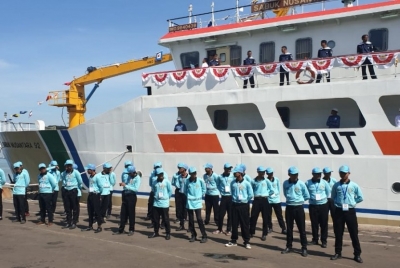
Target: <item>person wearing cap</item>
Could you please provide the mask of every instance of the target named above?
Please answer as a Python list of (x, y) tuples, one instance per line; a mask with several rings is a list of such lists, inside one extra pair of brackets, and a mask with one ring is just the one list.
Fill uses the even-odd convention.
[[(26, 189), (24, 190), (26, 190), (24, 199), (25, 205), (25, 216), (28, 217), (30, 216), (29, 209), (28, 197), (27, 192), (27, 186)], [(29, 179), (30, 180), (29, 172), (23, 167), (23, 163), (20, 161), (16, 162), (18, 163), (21, 169), (21, 172), (25, 175), (23, 176), (27, 176)]]
[(38, 167), (40, 172), (38, 176), (39, 194), (40, 219), (37, 225), (41, 225), (45, 224), (46, 211), (48, 216), (48, 226), (53, 225), (53, 215), (52, 198), (53, 192), (57, 184), (56, 179), (53, 175), (48, 172), (44, 163), (40, 163)]
[(217, 184), (218, 189), (221, 195), (221, 200), (219, 208), (218, 223), (218, 229), (212, 233), (215, 234), (219, 234), (223, 232), (223, 225), (225, 214), (227, 214), (227, 228), (225, 232), (224, 232), (226, 236), (231, 235), (232, 224), (231, 217), (232, 200), (231, 189), (230, 185), (234, 178), (233, 174), (231, 173), (232, 165), (229, 163), (224, 163), (224, 172), (218, 177)]
[(71, 160), (67, 160), (64, 165), (66, 170), (61, 173), (61, 177), (65, 190), (65, 205), (67, 217), (66, 225), (62, 229), (75, 229), (78, 221), (78, 213), (77, 209), (78, 201), (78, 191), (82, 186), (82, 178), (79, 172), (75, 169), (73, 167), (74, 162)]
[[(121, 175), (121, 182), (123, 183), (127, 183), (127, 182), (129, 175), (127, 171), (127, 169), (129, 166), (133, 166), (133, 162), (128, 160), (129, 161), (125, 161), (124, 165), (124, 169)], [(121, 194), (121, 199), (123, 199), (124, 191), (122, 191)], [(118, 218), (121, 216), (119, 215), (117, 216), (115, 217)]]
[(187, 199), (186, 207), (188, 211), (189, 223), (189, 229), (191, 233), (191, 237), (189, 241), (191, 242), (195, 242), (197, 237), (197, 233), (194, 227), (194, 213), (196, 216), (197, 222), (202, 235), (201, 243), (207, 243), (207, 236), (201, 214), (202, 206), (202, 199), (206, 192), (206, 186), (204, 180), (198, 177), (197, 176), (197, 171), (195, 167), (190, 167), (189, 172), (190, 176), (188, 180), (185, 181), (184, 188), (184, 194), (186, 195)]
[[(324, 173), (323, 179), (329, 184), (331, 191), (333, 186), (337, 181), (335, 178), (331, 177), (332, 170), (328, 167), (325, 167), (323, 170), (323, 175)], [(328, 196), (328, 209), (330, 213), (332, 220), (333, 224), (333, 228), (335, 231), (335, 226), (334, 217), (335, 209), (334, 200), (330, 197), (332, 196)]]
[(334, 220), (336, 229), (335, 232), (335, 255), (331, 256), (331, 260), (336, 260), (342, 258), (341, 251), (342, 253), (344, 227), (346, 223), (354, 250), (354, 260), (359, 263), (364, 262), (361, 258), (361, 248), (358, 236), (358, 223), (355, 208), (357, 204), (363, 201), (363, 195), (359, 186), (354, 182), (349, 179), (350, 173), (350, 168), (344, 165), (339, 168), (340, 181), (335, 184), (332, 189), (332, 198), (334, 201), (336, 208), (334, 216), (335, 220)]
[(266, 169), (260, 165), (257, 169), (258, 176), (252, 180), (252, 183), (251, 183), (254, 194), (254, 198), (251, 211), (250, 226), (250, 236), (252, 237), (255, 233), (257, 221), (261, 211), (263, 222), (262, 229), (262, 233), (261, 240), (265, 241), (268, 234), (268, 225), (269, 211), (271, 210), (270, 205), (268, 199), (269, 196), (274, 194), (274, 191), (271, 182), (265, 178)]
[(103, 219), (103, 223), (105, 223), (106, 215), (108, 207), (110, 201), (110, 197), (111, 185), (115, 185), (115, 176), (111, 176), (111, 169), (112, 167), (110, 163), (104, 163), (103, 166), (103, 171), (97, 175), (101, 185), (102, 190), (101, 195), (101, 206), (100, 210), (102, 219)]
[(179, 177), (181, 174), (185, 172), (185, 164), (181, 162), (177, 164), (178, 171), (172, 176), (172, 183), (171, 183), (175, 188), (175, 204), (176, 210), (175, 208), (176, 215), (176, 219), (175, 223), (179, 223), (182, 216), (182, 197), (180, 192), (180, 188)]
[[(76, 209), (77, 207), (76, 211), (77, 217), (76, 215), (77, 220), (77, 224), (79, 222), (80, 210), (80, 200), (82, 196), (82, 194), (81, 187), (78, 187), (77, 190), (77, 200)], [(78, 167), (76, 164), (73, 164), (73, 169), (79, 172)], [(74, 214), (73, 217), (75, 217)], [(73, 213), (75, 213), (74, 211)]]
[(183, 123), (182, 122), (181, 117), (177, 117), (177, 123), (174, 128), (174, 131), (187, 131), (186, 125)]
[(52, 199), (52, 207), (53, 215), (54, 215), (56, 208), (59, 190), (59, 183), (61, 180), (61, 172), (57, 169), (59, 169), (57, 161), (53, 160), (54, 161), (51, 161), (47, 169), (48, 173), (49, 173), (55, 178), (56, 182), (56, 186), (53, 192)]
[(312, 178), (305, 183), (307, 187), (310, 196), (309, 203), (309, 214), (311, 222), (312, 232), (312, 241), (310, 244), (314, 245), (318, 245), (319, 237), (319, 225), (321, 228), (321, 248), (327, 248), (328, 228), (328, 217), (329, 211), (328, 198), (331, 193), (331, 189), (329, 185), (325, 180), (321, 179), (322, 175), (322, 171), (319, 167), (315, 167), (312, 171)]
[(89, 224), (88, 228), (81, 230), (84, 231), (90, 231), (94, 230), (93, 227), (95, 217), (97, 222), (98, 227), (95, 231), (96, 234), (102, 231), (102, 222), (100, 206), (101, 204), (100, 195), (102, 191), (102, 185), (99, 180), (99, 178), (96, 173), (96, 166), (93, 164), (89, 164), (84, 168), (89, 176), (89, 187), (87, 200), (88, 220)]
[[(150, 220), (152, 221), (151, 225), (147, 226), (147, 228), (154, 228), (153, 215), (154, 215), (153, 211), (154, 197), (154, 193), (151, 191), (149, 196), (148, 205), (148, 209), (147, 218), (146, 216), (145, 220)], [(150, 189), (152, 189), (152, 186), (157, 179), (158, 178), (156, 172), (156, 171), (158, 168), (162, 168), (162, 163), (160, 162), (155, 162), (153, 165), (153, 172), (150, 174), (149, 179), (149, 185)], [(163, 176), (165, 180), (168, 180), (168, 176), (166, 172), (164, 170), (163, 172)], [(161, 229), (165, 228), (164, 227), (164, 221), (162, 221), (161, 225)]]
[(152, 187), (152, 191), (154, 194), (153, 215), (154, 229), (154, 233), (147, 238), (154, 238), (159, 236), (160, 220), (160, 216), (165, 224), (166, 234), (165, 240), (170, 240), (170, 232), (169, 211), (170, 199), (172, 195), (172, 188), (171, 184), (164, 176), (165, 172), (162, 168), (158, 168), (155, 172), (157, 176), (157, 180), (153, 183)]
[[(244, 173), (243, 174), (243, 178), (252, 185), (252, 183), (253, 179), (247, 174), (246, 173), (247, 168), (245, 164), (241, 163), (243, 164), (239, 164), (243, 169)], [(250, 221), (251, 217), (250, 210), (250, 203), (248, 203), (248, 212), (249, 216), (248, 218), (249, 222), (248, 224), (250, 227)]]
[(282, 231), (281, 230), (282, 235), (287, 233), (286, 229), (286, 225), (282, 215), (282, 209), (280, 197), (280, 181), (278, 177), (274, 176), (274, 172), (273, 168), (269, 167), (267, 169), (266, 167), (267, 178), (271, 183), (272, 187), (274, 191), (274, 194), (268, 196), (268, 199), (270, 206), (268, 221), (268, 233), (271, 233), (273, 231), (272, 216), (272, 209), (273, 209), (277, 218), (280, 227)]
[(13, 178), (14, 183), (13, 194), (13, 201), (15, 210), (15, 214), (16, 218), (13, 222), (19, 222), (22, 224), (26, 224), (25, 201), (26, 189), (29, 185), (30, 181), (29, 175), (26, 174), (28, 173), (23, 172), (21, 166), (19, 162), (17, 162), (13, 164), (15, 174), (14, 175), (14, 180)]
[(217, 186), (217, 182), (219, 177), (216, 173), (213, 172), (213, 165), (210, 163), (206, 163), (204, 167), (205, 169), (205, 174), (203, 175), (203, 179), (206, 185), (205, 204), (206, 212), (205, 225), (208, 225), (210, 221), (211, 211), (212, 209), (213, 211), (215, 225), (216, 223), (218, 226), (219, 203), (219, 194), (220, 194)]
[(337, 108), (333, 108), (331, 111), (331, 115), (328, 118), (326, 125), (330, 128), (340, 128), (340, 116), (338, 114), (338, 110)]
[(184, 224), (187, 217), (187, 210), (186, 205), (187, 201), (187, 197), (184, 193), (185, 188), (184, 187), (186, 182), (189, 178), (190, 177), (187, 171), (188, 170), (188, 166), (186, 164), (182, 164), (184, 165), (181, 165), (182, 171), (180, 175), (178, 177), (176, 184), (179, 188), (179, 194), (178, 192), (180, 202), (175, 209), (179, 210), (179, 219), (180, 221), (179, 226), (176, 231), (186, 230), (185, 229)]
[(112, 210), (112, 204), (113, 190), (116, 183), (116, 174), (112, 171), (112, 167), (111, 167), (107, 169), (109, 169), (110, 190), (110, 192), (108, 206), (106, 213), (106, 217), (108, 220), (111, 216)]
[(253, 198), (254, 194), (251, 184), (243, 179), (244, 169), (239, 164), (233, 171), (235, 179), (231, 182), (230, 186), (232, 195), (232, 231), (231, 240), (224, 246), (229, 247), (236, 246), (238, 237), (238, 229), (239, 223), (241, 228), (241, 234), (244, 241), (244, 245), (246, 249), (251, 249), (250, 242), (249, 218), (248, 205), (249, 201)]
[(4, 219), (2, 218), (3, 212), (2, 195), (3, 190), (2, 188), (3, 186), (6, 182), (6, 177), (4, 172), (1, 168), (0, 171), (0, 220)]
[[(396, 114), (395, 121), (395, 126), (398, 128), (400, 128), (400, 113), (397, 115)], [(399, 111), (400, 112), (400, 108)]]
[(286, 199), (286, 206), (285, 215), (287, 227), (287, 233), (286, 238), (287, 242), (285, 250), (280, 253), (285, 254), (292, 252), (293, 234), (294, 223), (295, 221), (300, 234), (300, 238), (302, 249), (301, 255), (304, 257), (308, 257), (307, 248), (307, 240), (305, 228), (305, 214), (304, 210), (303, 205), (305, 201), (309, 200), (310, 196), (306, 186), (303, 182), (298, 179), (298, 168), (293, 166), (288, 169), (288, 173), (289, 179), (283, 182), (283, 192)]
[(141, 178), (136, 171), (136, 169), (132, 164), (126, 168), (128, 175), (126, 182), (121, 182), (119, 185), (123, 188), (123, 192), (124, 192), (122, 201), (121, 206), (120, 223), (118, 231), (115, 233), (116, 235), (124, 233), (125, 226), (129, 217), (129, 231), (128, 236), (132, 236), (134, 234), (135, 230), (136, 202), (137, 204), (137, 193), (140, 187), (141, 182)]

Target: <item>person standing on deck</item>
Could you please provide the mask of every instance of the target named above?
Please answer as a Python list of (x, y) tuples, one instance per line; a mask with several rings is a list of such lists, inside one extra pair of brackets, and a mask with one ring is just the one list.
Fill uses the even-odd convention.
[(177, 164), (178, 172), (175, 173), (172, 178), (172, 186), (176, 187), (175, 188), (175, 204), (176, 218), (175, 223), (179, 223), (181, 218), (182, 212), (182, 200), (180, 190), (179, 176), (186, 171), (184, 167), (187, 166), (183, 163), (181, 162)]
[[(322, 40), (321, 43), (321, 47), (318, 51), (318, 58), (329, 58), (333, 56), (333, 52), (331, 48), (327, 46), (327, 42), (326, 40)], [(316, 79), (316, 83), (320, 83), (320, 82), (322, 78), (322, 74), (318, 74)], [(330, 80), (330, 73), (331, 72), (327, 71), (326, 76), (326, 80), (329, 84)]]
[(177, 117), (177, 123), (174, 128), (175, 133), (177, 131), (187, 131), (186, 125), (183, 122), (182, 124), (182, 120), (181, 117)]
[(52, 208), (53, 214), (55, 213), (57, 202), (59, 190), (59, 183), (61, 180), (61, 173), (59, 170), (58, 164), (57, 161), (53, 160), (54, 161), (51, 161), (48, 168), (48, 172), (56, 179), (56, 186), (53, 192), (52, 199)]
[(2, 218), (3, 212), (2, 195), (3, 190), (2, 188), (3, 186), (6, 182), (6, 177), (4, 172), (1, 168), (0, 171), (0, 220), (4, 219)]
[(202, 66), (200, 67), (205, 68), (209, 67), (207, 58), (203, 58), (202, 65)]
[[(292, 54), (287, 51), (287, 47), (286, 46), (282, 46), (281, 50), (282, 54), (279, 57), (279, 62), (281, 62), (292, 61), (293, 59)], [(285, 70), (281, 65), (280, 68), (280, 86), (283, 86), (284, 84), (284, 79), (286, 76), (287, 84), (288, 85), (290, 85), (289, 76), (289, 72)]]
[(12, 221), (15, 222), (20, 222), (21, 224), (25, 224), (26, 222), (25, 205), (25, 201), (26, 189), (29, 185), (30, 181), (30, 177), (27, 173), (23, 172), (19, 161), (13, 164), (14, 169), (14, 173), (15, 171), (13, 182), (14, 180), (13, 197), (13, 201), (15, 210), (15, 214), (16, 218)]
[(112, 171), (112, 167), (107, 171), (109, 172), (110, 180), (110, 190), (109, 201), (107, 210), (106, 214), (106, 218), (109, 219), (111, 217), (112, 209), (112, 205), (113, 187), (115, 186), (116, 180), (116, 174)]
[(338, 114), (338, 110), (337, 108), (333, 108), (331, 111), (331, 115), (328, 118), (326, 125), (330, 128), (340, 128), (340, 116)]
[(179, 208), (177, 205), (177, 209), (179, 210), (180, 215), (179, 217), (180, 221), (180, 225), (176, 231), (186, 230), (185, 229), (184, 224), (187, 217), (187, 207), (186, 209), (187, 201), (187, 197), (184, 193), (185, 188), (184, 187), (186, 182), (189, 178), (190, 177), (187, 171), (189, 167), (185, 164), (183, 164), (181, 168), (183, 169), (181, 174), (178, 176), (177, 183), (176, 183), (179, 187), (179, 197), (180, 201)]
[[(74, 164), (72, 160), (67, 160), (64, 165), (65, 167), (65, 171), (61, 173), (61, 177), (63, 185), (65, 185), (65, 205), (67, 217), (66, 224), (62, 229), (75, 229), (78, 221), (77, 205), (78, 203), (78, 188), (80, 189), (82, 186), (82, 179), (80, 174), (78, 170), (73, 169), (73, 164)], [(73, 214), (73, 219), (72, 217)]]
[[(337, 181), (335, 178), (331, 177), (331, 173), (332, 171), (329, 167), (325, 167), (323, 170), (324, 177), (322, 178), (329, 184), (331, 191), (333, 186)], [(333, 229), (335, 232), (335, 224), (334, 219), (335, 209), (334, 200), (330, 197), (332, 196), (328, 196), (328, 207), (331, 217), (333, 224)]]
[[(255, 60), (252, 56), (252, 52), (250, 49), (247, 53), (247, 58), (243, 61), (243, 65), (245, 66), (252, 65), (252, 66), (256, 65), (256, 61)], [(243, 89), (246, 89), (247, 87), (248, 82), (250, 81), (250, 85), (252, 89), (253, 88), (255, 87), (254, 75), (253, 75), (247, 79), (243, 81)]]
[(212, 58), (209, 63), (209, 66), (219, 66), (220, 64), (219, 60), (218, 59), (218, 54), (215, 54)]
[[(357, 53), (360, 54), (369, 54), (375, 52), (375, 49), (373, 45), (369, 40), (368, 42), (368, 36), (369, 35), (365, 34), (361, 36), (362, 41), (361, 43), (357, 45)], [(377, 79), (377, 77), (375, 74), (374, 67), (368, 57), (367, 57), (364, 62), (363, 62), (361, 67), (363, 80), (367, 80), (368, 78), (366, 71), (366, 67), (368, 66), (369, 72), (372, 80), (373, 79)]]
[(277, 218), (281, 231), (282, 235), (287, 233), (286, 229), (286, 225), (282, 215), (282, 208), (280, 198), (280, 182), (279, 178), (274, 176), (274, 172), (273, 168), (268, 167), (266, 170), (268, 180), (271, 182), (274, 192), (274, 194), (268, 196), (268, 200), (270, 204), (270, 208), (268, 222), (268, 233), (272, 233), (273, 229), (272, 220), (272, 209), (273, 209)]
[(53, 206), (52, 204), (53, 192), (56, 187), (57, 183), (56, 179), (51, 173), (47, 172), (46, 166), (43, 162), (38, 166), (40, 173), (38, 176), (39, 194), (40, 219), (37, 225), (41, 225), (45, 224), (46, 212), (48, 216), (48, 226), (53, 225)]
[(96, 175), (96, 168), (94, 164), (88, 164), (85, 168), (89, 177), (89, 191), (87, 200), (87, 204), (89, 227), (85, 229), (82, 229), (82, 231), (93, 231), (93, 226), (94, 220), (96, 217), (98, 227), (95, 231), (96, 234), (102, 231), (102, 222), (100, 206), (101, 204), (100, 196), (102, 191), (102, 186)]
[(227, 215), (227, 228), (224, 234), (228, 236), (231, 235), (232, 223), (231, 218), (232, 200), (231, 189), (230, 185), (234, 178), (231, 172), (232, 166), (230, 163), (224, 163), (224, 171), (219, 177), (217, 181), (217, 187), (221, 195), (221, 200), (219, 208), (218, 225), (218, 229), (212, 233), (215, 234), (219, 234), (223, 232), (223, 222), (226, 213)]
[(211, 215), (211, 210), (213, 210), (214, 220), (215, 224), (218, 225), (219, 207), (219, 194), (220, 194), (217, 186), (217, 182), (219, 177), (216, 173), (213, 172), (213, 165), (210, 163), (206, 163), (204, 167), (205, 169), (205, 174), (203, 175), (203, 179), (206, 185), (205, 204), (206, 212), (206, 216), (204, 224), (207, 225), (209, 224)]

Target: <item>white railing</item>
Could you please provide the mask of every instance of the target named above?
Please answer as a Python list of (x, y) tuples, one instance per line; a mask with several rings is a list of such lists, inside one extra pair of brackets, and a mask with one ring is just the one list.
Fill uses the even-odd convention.
[(0, 121), (0, 131), (3, 132), (22, 131), (28, 131), (37, 130), (35, 123), (30, 123), (16, 122), (12, 122), (8, 120), (6, 121)]

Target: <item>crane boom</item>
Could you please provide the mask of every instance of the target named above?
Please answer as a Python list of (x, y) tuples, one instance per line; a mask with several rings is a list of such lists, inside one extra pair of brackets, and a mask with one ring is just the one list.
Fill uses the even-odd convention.
[(97, 88), (99, 83), (106, 79), (143, 69), (167, 62), (172, 61), (172, 54), (165, 54), (160, 58), (156, 57), (146, 57), (139, 60), (132, 60), (119, 64), (115, 64), (96, 69), (83, 76), (76, 78), (69, 84), (70, 88), (64, 91), (53, 91), (49, 92), (50, 99), (49, 100), (49, 105), (59, 107), (67, 107), (69, 115), (69, 128), (72, 128), (85, 122), (86, 103), (87, 103), (84, 86), (89, 84), (96, 83), (95, 89)]

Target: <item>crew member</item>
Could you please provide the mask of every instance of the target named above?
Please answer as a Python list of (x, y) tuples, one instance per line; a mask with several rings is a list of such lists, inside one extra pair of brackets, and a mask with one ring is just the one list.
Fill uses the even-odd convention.
[(223, 225), (225, 214), (227, 214), (227, 228), (224, 234), (228, 236), (231, 235), (232, 224), (231, 217), (232, 200), (231, 189), (230, 185), (234, 178), (231, 172), (232, 166), (230, 163), (224, 163), (224, 171), (219, 177), (217, 181), (217, 187), (221, 195), (221, 200), (219, 208), (218, 225), (218, 229), (212, 233), (215, 234), (219, 234), (223, 232)]
[(177, 117), (177, 123), (174, 128), (175, 133), (177, 131), (187, 131), (186, 125), (183, 122), (182, 124), (182, 120), (181, 117)]
[(186, 195), (187, 199), (186, 207), (188, 211), (189, 223), (189, 229), (191, 233), (191, 237), (189, 241), (191, 242), (195, 242), (197, 237), (197, 233), (194, 227), (194, 213), (196, 216), (197, 222), (202, 235), (201, 243), (207, 243), (207, 236), (204, 224), (201, 216), (202, 204), (202, 199), (206, 192), (206, 187), (205, 183), (202, 179), (197, 177), (197, 171), (195, 167), (190, 167), (189, 172), (190, 176), (188, 180), (185, 181), (184, 188), (184, 194)]
[(179, 217), (180, 221), (180, 225), (176, 231), (186, 230), (185, 229), (184, 224), (185, 220), (187, 217), (187, 210), (186, 205), (187, 201), (187, 197), (184, 193), (185, 188), (184, 187), (187, 180), (188, 178), (189, 180), (189, 175), (187, 171), (189, 167), (185, 164), (183, 164), (182, 167), (182, 173), (178, 176), (177, 185), (179, 185), (179, 200), (180, 198), (179, 208), (177, 207), (179, 210), (180, 215)]
[(36, 225), (41, 225), (45, 224), (46, 211), (48, 216), (48, 226), (53, 225), (53, 207), (52, 202), (53, 192), (57, 184), (56, 179), (53, 175), (48, 172), (44, 163), (42, 163), (38, 166), (40, 173), (38, 176), (39, 194), (40, 217), (40, 221)]
[[(335, 178), (331, 177), (331, 173), (332, 171), (329, 167), (325, 167), (323, 170), (323, 175), (324, 173), (323, 179), (329, 184), (331, 191), (333, 186), (337, 181)], [(332, 196), (328, 196), (328, 206), (331, 217), (332, 218), (333, 226), (334, 232), (335, 230), (335, 226), (334, 217), (335, 209), (334, 200), (330, 197)]]
[(269, 196), (274, 194), (274, 191), (271, 182), (265, 178), (265, 173), (266, 169), (260, 165), (257, 169), (258, 176), (254, 179), (253, 179), (251, 184), (254, 194), (254, 200), (252, 206), (250, 222), (250, 235), (252, 238), (255, 233), (257, 221), (260, 213), (261, 212), (262, 217), (263, 221), (262, 234), (261, 240), (265, 241), (268, 234), (268, 217), (270, 209), (271, 211), (270, 205), (268, 199)]
[(208, 59), (207, 58), (203, 58), (202, 64), (202, 68), (205, 68), (209, 67), (208, 63)]
[[(292, 54), (287, 51), (287, 47), (286, 46), (282, 46), (281, 51), (282, 53), (279, 57), (279, 62), (292, 61), (293, 59)], [(280, 68), (280, 86), (283, 86), (284, 84), (284, 79), (286, 75), (287, 85), (290, 85), (289, 78), (289, 72), (285, 70), (281, 65)]]
[(359, 263), (363, 262), (360, 256), (362, 251), (361, 250), (358, 234), (358, 226), (357, 217), (355, 209), (356, 205), (357, 204), (363, 201), (363, 195), (359, 186), (354, 182), (349, 180), (350, 171), (349, 167), (344, 165), (339, 168), (339, 172), (341, 180), (334, 185), (332, 189), (332, 199), (334, 200), (336, 208), (335, 215), (335, 228), (336, 226), (335, 235), (335, 255), (331, 257), (331, 260), (336, 260), (342, 257), (341, 253), (342, 251), (344, 226), (346, 225), (351, 238), (354, 251), (354, 260)]
[[(243, 61), (243, 65), (248, 66), (248, 65), (252, 65), (252, 66), (256, 65), (256, 61), (255, 60), (252, 56), (252, 52), (250, 49), (247, 53), (247, 58)], [(254, 76), (253, 75), (248, 79), (244, 80), (243, 89), (246, 89), (247, 87), (248, 82), (250, 81), (250, 84), (251, 88), (254, 88), (255, 86)]]
[[(154, 197), (154, 193), (151, 191), (149, 195), (148, 203), (148, 207), (147, 218), (146, 216), (145, 220), (151, 220), (152, 222), (153, 216), (153, 209)], [(152, 172), (149, 176), (149, 182), (148, 184), (151, 190), (153, 184), (157, 179), (156, 173), (155, 172), (157, 168), (161, 168), (162, 166), (163, 165), (159, 162), (155, 162), (153, 166), (153, 170)], [(153, 221), (152, 224), (147, 228), (153, 228)]]
[(58, 164), (57, 161), (54, 160), (50, 162), (48, 169), (48, 173), (49, 173), (55, 178), (56, 182), (56, 186), (53, 192), (52, 199), (52, 207), (53, 215), (54, 215), (56, 208), (59, 190), (59, 183), (61, 180), (61, 173), (59, 170)]
[[(127, 181), (127, 180), (129, 176), (127, 170), (127, 169), (129, 166), (133, 166), (133, 165), (132, 161), (125, 161), (124, 166), (125, 167), (121, 175), (121, 182), (125, 183), (126, 185)], [(123, 200), (124, 191), (122, 191), (121, 193), (121, 197)], [(115, 218), (120, 218), (120, 215), (119, 215)]]
[(279, 178), (274, 176), (274, 172), (273, 168), (268, 167), (266, 170), (268, 180), (271, 182), (274, 192), (274, 194), (268, 196), (268, 200), (270, 205), (270, 208), (268, 221), (268, 233), (271, 233), (273, 231), (272, 216), (272, 209), (273, 209), (277, 218), (280, 227), (282, 231), (281, 230), (282, 235), (287, 233), (286, 229), (286, 225), (282, 215), (282, 210), (280, 198), (280, 182)]
[(6, 183), (6, 179), (4, 171), (1, 168), (0, 171), (0, 220), (4, 219), (2, 218), (3, 210), (2, 199), (2, 195), (3, 189), (2, 188), (5, 183)]
[[(361, 36), (362, 41), (361, 43), (357, 45), (357, 53), (360, 54), (369, 54), (375, 52), (375, 48), (372, 43), (368, 40), (368, 36), (369, 35), (365, 34)], [(375, 74), (374, 68), (371, 61), (370, 61), (368, 57), (367, 56), (364, 62), (363, 62), (361, 67), (363, 80), (369, 79), (368, 78), (366, 71), (366, 66), (368, 66), (369, 72), (372, 80), (373, 79), (377, 79), (377, 77)]]
[(288, 173), (289, 179), (283, 183), (283, 192), (286, 199), (286, 205), (285, 215), (287, 227), (287, 240), (286, 249), (280, 253), (285, 254), (292, 252), (293, 232), (294, 223), (295, 221), (299, 231), (302, 248), (302, 253), (300, 254), (304, 257), (307, 257), (307, 241), (305, 227), (305, 215), (303, 205), (304, 201), (306, 201), (310, 198), (309, 193), (306, 186), (303, 182), (298, 179), (298, 169), (293, 166), (289, 168)]
[[(25, 197), (24, 196), (25, 208), (25, 216), (28, 217), (30, 216), (29, 209), (29, 204), (27, 198), (28, 198), (27, 189), (28, 185), (25, 190), (26, 190)], [(21, 169), (21, 172), (25, 174), (29, 179), (30, 180), (29, 172), (23, 167), (23, 163), (20, 161), (16, 163), (20, 164), (19, 165)]]
[(102, 185), (96, 173), (96, 168), (94, 164), (89, 164), (84, 168), (89, 176), (89, 195), (88, 193), (87, 203), (89, 227), (85, 229), (82, 229), (82, 231), (92, 231), (93, 227), (94, 219), (97, 221), (98, 227), (95, 231), (96, 234), (102, 231), (102, 222), (100, 206), (101, 206), (100, 195), (102, 192)]
[(216, 173), (213, 172), (213, 165), (210, 163), (206, 163), (204, 167), (205, 169), (205, 173), (203, 176), (204, 181), (206, 185), (205, 203), (206, 211), (205, 225), (208, 225), (210, 221), (211, 214), (211, 210), (213, 210), (214, 220), (215, 224), (219, 225), (218, 224), (219, 204), (219, 191), (217, 186), (217, 182), (219, 177)]
[(181, 202), (182, 202), (181, 194), (180, 193), (180, 189), (179, 176), (185, 171), (184, 166), (185, 168), (185, 164), (181, 162), (177, 164), (178, 172), (175, 173), (172, 177), (172, 186), (176, 187), (175, 188), (175, 196), (176, 218), (175, 223), (179, 223), (181, 218), (182, 211), (181, 210), (182, 206)]
[(110, 163), (106, 163), (104, 164), (103, 165), (103, 171), (98, 175), (100, 178), (100, 182), (102, 183), (101, 204), (101, 216), (103, 220), (103, 224), (105, 222), (106, 216), (107, 211), (110, 200), (110, 197), (111, 185), (115, 185), (115, 176), (111, 176), (111, 169), (112, 167)]
[(311, 221), (312, 233), (313, 238), (311, 244), (314, 245), (318, 245), (319, 237), (319, 225), (321, 228), (321, 248), (327, 248), (328, 228), (328, 221), (329, 207), (327, 198), (331, 195), (331, 189), (329, 185), (325, 180), (321, 180), (322, 172), (320, 168), (317, 167), (312, 170), (312, 179), (308, 180), (306, 184), (310, 196), (309, 203), (309, 213)]
[(111, 168), (108, 168), (109, 175), (110, 181), (110, 190), (109, 201), (107, 210), (106, 214), (106, 218), (109, 219), (111, 217), (112, 209), (112, 202), (113, 190), (116, 183), (116, 175), (112, 170), (112, 165)]
[(165, 172), (162, 168), (158, 168), (155, 172), (157, 179), (152, 186), (152, 190), (154, 194), (153, 215), (154, 229), (154, 233), (147, 238), (154, 238), (159, 236), (160, 216), (165, 224), (166, 234), (165, 240), (170, 240), (170, 232), (169, 211), (170, 199), (172, 195), (172, 187), (170, 182), (164, 176)]
[[(77, 215), (76, 217), (77, 219), (77, 223), (79, 223), (80, 209), (80, 200), (82, 196), (81, 186), (77, 188), (77, 203), (76, 207), (77, 207), (76, 211)], [(76, 164), (73, 164), (73, 169), (79, 172), (78, 167)], [(75, 217), (74, 214), (73, 217)]]
[[(318, 58), (329, 58), (333, 56), (333, 52), (331, 48), (327, 46), (327, 42), (326, 40), (322, 40), (321, 43), (321, 47), (318, 51)], [(322, 78), (322, 74), (319, 73), (317, 76), (316, 83), (320, 83), (320, 82)], [(328, 71), (327, 70), (326, 77), (327, 82), (330, 82), (330, 72)]]
[(235, 179), (231, 182), (230, 186), (232, 195), (232, 231), (231, 240), (226, 244), (226, 248), (227, 247), (237, 246), (238, 232), (238, 226), (240, 223), (241, 230), (241, 234), (244, 241), (244, 245), (246, 249), (251, 249), (250, 242), (249, 244), (250, 239), (249, 224), (248, 215), (249, 217), (248, 209), (248, 205), (249, 201), (253, 198), (254, 194), (250, 183), (243, 179), (243, 175), (244, 171), (242, 166), (237, 166), (233, 171)]
[(128, 176), (125, 182), (121, 182), (120, 184), (123, 188), (124, 193), (122, 202), (121, 207), (121, 215), (119, 228), (117, 232), (113, 234), (122, 234), (126, 231), (124, 231), (126, 223), (129, 217), (129, 231), (128, 236), (132, 236), (134, 234), (135, 230), (136, 202), (137, 204), (137, 193), (140, 187), (141, 182), (141, 178), (136, 171), (135, 167), (131, 165), (127, 168)]
[(25, 224), (26, 222), (25, 206), (26, 202), (25, 201), (26, 189), (29, 185), (30, 181), (30, 177), (27, 173), (23, 172), (21, 167), (20, 162), (16, 162), (13, 166), (15, 172), (13, 182), (14, 180), (13, 196), (13, 200), (15, 211), (16, 220), (15, 218), (12, 222), (20, 222), (21, 224)]
[(340, 116), (338, 114), (338, 110), (337, 108), (333, 108), (331, 111), (331, 115), (328, 118), (326, 125), (330, 128), (340, 128)]
[(212, 58), (209, 63), (209, 66), (219, 66), (220, 64), (218, 57), (218, 54), (215, 54)]
[[(67, 217), (66, 224), (62, 229), (75, 229), (78, 218), (77, 206), (78, 202), (78, 188), (80, 189), (82, 185), (82, 179), (79, 171), (73, 169), (73, 164), (74, 164), (72, 160), (67, 160), (64, 165), (65, 167), (65, 171), (61, 173), (61, 177), (63, 185), (65, 185), (65, 205)], [(73, 219), (72, 217), (73, 214)]]

